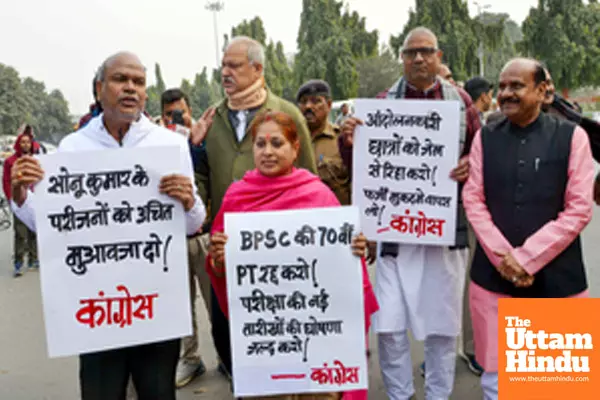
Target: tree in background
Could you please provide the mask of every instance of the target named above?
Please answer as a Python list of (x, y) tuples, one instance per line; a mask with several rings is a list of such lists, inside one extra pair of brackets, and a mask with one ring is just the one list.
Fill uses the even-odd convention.
[(373, 98), (379, 93), (390, 88), (393, 84), (402, 74), (401, 66), (390, 49), (385, 46), (380, 54), (369, 58), (360, 59), (357, 63), (357, 71), (359, 79), (358, 97), (365, 98)]
[(310, 79), (322, 79), (328, 82), (331, 88), (333, 99), (345, 99), (357, 97), (359, 89), (357, 66), (357, 62), (365, 58), (377, 56), (378, 36), (378, 31), (367, 32), (366, 28), (365, 19), (360, 17), (356, 12), (350, 13), (348, 9), (342, 14), (343, 3), (335, 0), (303, 0), (303, 7), (297, 41), (299, 51), (295, 58), (294, 69), (296, 86)]
[(366, 31), (366, 18), (361, 16), (355, 11), (351, 13), (347, 3), (346, 8), (344, 13), (341, 17), (341, 25), (343, 30), (347, 36), (350, 43), (351, 50), (355, 58), (360, 60), (366, 58), (378, 56), (379, 36), (377, 29), (371, 32)]
[(60, 90), (55, 89), (47, 96), (46, 100), (43, 104), (43, 108), (39, 119), (32, 124), (36, 130), (36, 136), (40, 139), (57, 145), (61, 139), (67, 134), (73, 132), (73, 125), (70, 117), (68, 103)]
[(192, 104), (192, 113), (195, 119), (200, 118), (203, 112), (212, 104), (213, 100), (211, 96), (211, 91), (207, 69), (205, 66), (200, 74), (196, 74), (191, 92), (189, 92), (190, 101)]
[(162, 93), (166, 90), (166, 86), (162, 74), (161, 69), (158, 63), (155, 63), (155, 84), (147, 87), (147, 98), (146, 102), (145, 109), (152, 117), (155, 117), (161, 115), (161, 107), (160, 100)]
[(210, 82), (211, 104), (213, 105), (217, 103), (222, 99), (223, 99), (224, 95), (223, 89), (221, 83), (221, 74), (219, 68), (214, 68), (212, 74), (212, 78)]
[(569, 88), (574, 88), (587, 85), (596, 85), (600, 83), (600, 71), (598, 67), (600, 60), (600, 45), (599, 41), (600, 25), (600, 10), (596, 1), (592, 1), (587, 5), (581, 0), (539, 0), (537, 8), (532, 8), (523, 25), (524, 38), (522, 44), (522, 49), (525, 54), (545, 62), (551, 72), (557, 87), (562, 89), (566, 92)]
[(24, 123), (32, 125), (37, 138), (55, 144), (65, 135), (73, 131), (73, 126), (69, 112), (68, 104), (61, 92), (57, 90), (47, 93), (44, 84), (31, 78), (20, 79), (18, 72), (13, 68), (0, 63), (0, 104), (6, 105), (0, 108), (0, 134), (15, 134), (20, 126)]
[(157, 91), (161, 94), (166, 90), (166, 86), (163, 78), (160, 65), (157, 63), (155, 63), (155, 77), (156, 81), (155, 84)]
[(0, 109), (0, 134), (14, 134), (29, 115), (31, 106), (28, 100), (21, 82), (18, 72), (12, 67), (0, 63), (0, 102), (3, 106)]
[(263, 22), (261, 18), (257, 16), (253, 19), (249, 21), (244, 20), (238, 25), (233, 27), (231, 31), (231, 37), (242, 36), (246, 36), (254, 39), (264, 45), (267, 41), (267, 37)]
[(485, 77), (492, 82), (497, 82), (502, 68), (509, 60), (519, 55), (518, 47), (523, 38), (522, 30), (517, 23), (509, 18), (509, 14), (487, 13), (483, 13), (481, 18), (477, 18), (482, 24), (491, 25), (503, 24), (503, 32), (499, 35), (500, 41), (496, 47), (496, 51), (490, 51), (487, 47), (485, 50)]
[[(222, 99), (222, 95), (220, 79), (220, 73), (218, 69), (213, 69), (212, 78), (208, 78), (208, 69), (204, 67), (201, 73), (197, 73), (194, 78), (193, 83), (187, 79), (183, 79), (179, 87), (182, 91), (188, 95), (192, 109), (192, 114), (195, 119), (200, 118), (204, 111), (210, 106), (215, 104)], [(168, 88), (163, 78), (160, 65), (156, 62), (155, 67), (155, 84), (148, 87), (147, 92), (148, 97), (145, 109), (151, 116), (155, 117), (161, 115), (161, 106), (160, 101), (162, 93)]]

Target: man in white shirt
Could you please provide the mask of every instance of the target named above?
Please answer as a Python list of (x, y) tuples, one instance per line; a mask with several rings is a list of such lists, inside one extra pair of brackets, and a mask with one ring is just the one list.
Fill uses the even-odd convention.
[[(182, 169), (179, 173), (162, 177), (159, 191), (182, 203), (185, 212), (186, 234), (192, 234), (200, 228), (206, 215), (205, 207), (196, 193), (193, 177), (193, 170), (186, 139), (156, 125), (142, 114), (146, 98), (146, 72), (138, 57), (129, 53), (118, 53), (108, 58), (101, 66), (97, 76), (96, 87), (104, 112), (90, 121), (84, 128), (63, 138), (58, 148), (58, 152), (74, 152), (96, 150), (110, 151), (114, 149), (159, 146), (179, 146)], [(127, 383), (131, 377), (140, 400), (175, 400), (175, 372), (180, 350), (180, 339), (167, 341), (80, 355), (80, 383), (82, 400), (125, 400)], [(42, 179), (44, 172), (36, 159), (29, 155), (19, 159), (14, 165), (11, 176), (13, 198), (11, 204), (14, 212), (30, 229), (35, 230), (35, 196), (27, 187), (36, 184)]]

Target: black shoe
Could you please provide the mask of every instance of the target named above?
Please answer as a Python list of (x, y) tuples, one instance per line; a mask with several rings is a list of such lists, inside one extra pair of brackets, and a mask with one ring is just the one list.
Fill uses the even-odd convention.
[(478, 376), (480, 376), (484, 373), (484, 369), (478, 363), (475, 358), (475, 355), (467, 353), (465, 353), (463, 358), (467, 364), (468, 367), (471, 372)]

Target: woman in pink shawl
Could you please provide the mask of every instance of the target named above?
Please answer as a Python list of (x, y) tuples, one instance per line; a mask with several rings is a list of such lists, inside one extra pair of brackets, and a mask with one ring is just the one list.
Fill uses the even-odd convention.
[[(228, 310), (225, 272), (225, 244), (228, 238), (224, 233), (224, 214), (230, 212), (252, 212), (329, 207), (336, 207), (340, 205), (335, 195), (317, 176), (304, 169), (296, 169), (293, 165), (298, 155), (299, 141), (295, 124), (291, 117), (281, 112), (267, 111), (256, 116), (251, 127), (253, 142), (254, 161), (257, 168), (245, 174), (242, 180), (232, 184), (225, 195), (220, 210), (212, 224), (210, 253), (206, 266), (220, 306), (224, 313), (228, 318)], [(361, 234), (352, 240), (353, 253), (362, 258), (365, 326), (368, 334), (371, 314), (378, 310), (378, 305), (369, 280), (364, 259), (367, 246), (366, 238)], [(367, 400), (367, 390), (346, 392), (342, 395), (338, 393), (314, 394), (303, 394), (263, 397), (263, 399), (292, 400)]]

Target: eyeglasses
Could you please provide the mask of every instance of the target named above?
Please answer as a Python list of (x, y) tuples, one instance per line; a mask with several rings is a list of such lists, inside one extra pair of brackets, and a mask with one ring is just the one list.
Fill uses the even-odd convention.
[(424, 47), (420, 48), (414, 48), (404, 49), (402, 52), (403, 56), (407, 58), (412, 59), (416, 58), (417, 54), (422, 54), (420, 55), (424, 58), (428, 58), (435, 54), (438, 50), (437, 48), (429, 47)]

